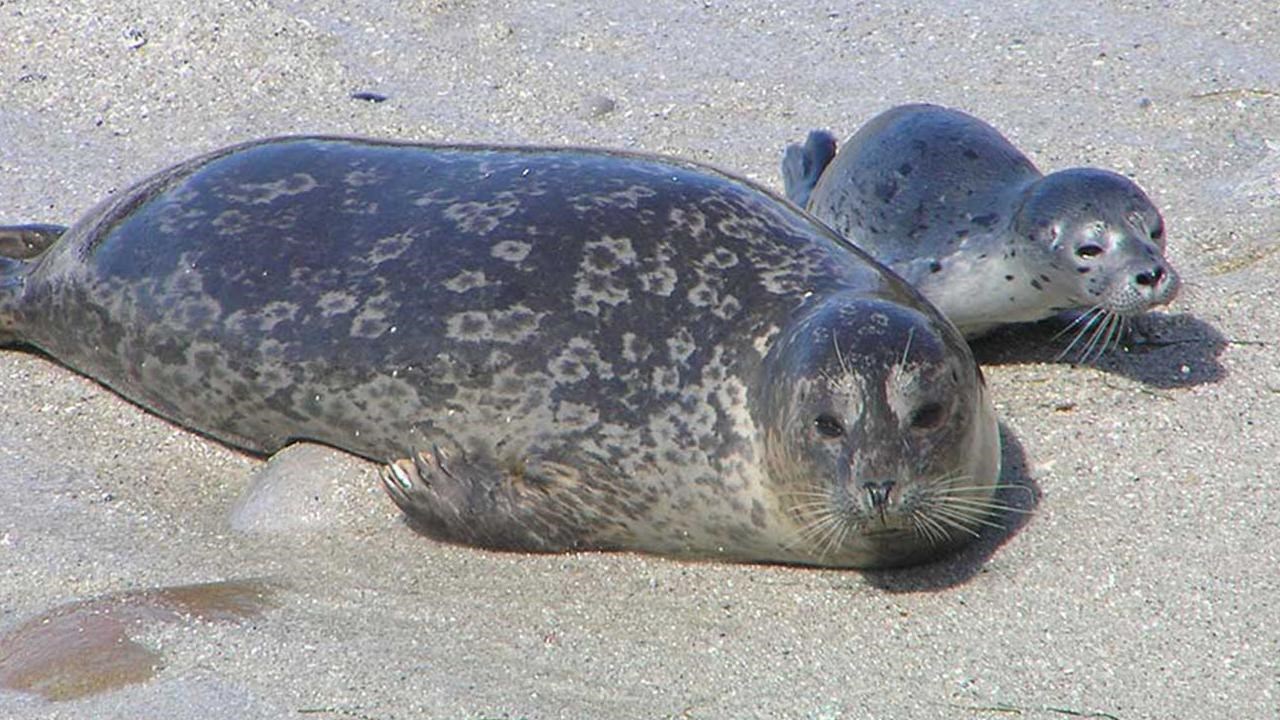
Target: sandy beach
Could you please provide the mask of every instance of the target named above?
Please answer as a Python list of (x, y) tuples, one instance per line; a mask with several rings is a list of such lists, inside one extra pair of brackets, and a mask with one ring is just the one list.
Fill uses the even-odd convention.
[[(219, 0), (201, 4), (22, 0), (0, 3), (0, 222), (70, 223), (100, 200), (175, 162), (237, 141), (291, 133), (350, 134), (404, 140), (598, 146), (662, 153), (707, 163), (781, 191), (780, 152), (818, 126), (845, 137), (888, 106), (921, 100), (960, 108), (993, 123), (1044, 171), (1089, 164), (1132, 176), (1164, 212), (1171, 258), (1187, 284), (1176, 303), (1150, 319), (1148, 339), (1084, 367), (1054, 360), (1062, 342), (1040, 326), (1001, 333), (975, 344), (1005, 430), (1005, 479), (1034, 489), (1034, 512), (945, 562), (887, 573), (688, 562), (631, 554), (508, 555), (432, 542), (406, 526), (367, 462), (330, 455), (305, 458), (315, 473), (276, 480), (279, 492), (230, 517), (264, 463), (152, 416), (93, 382), (29, 351), (0, 350), (0, 652), (0, 683), (31, 690), (0, 690), (0, 718), (313, 718), (317, 720), (619, 718), (1264, 718), (1280, 716), (1280, 382), (1280, 308), (1273, 280), (1280, 274), (1280, 14), (1265, 3), (1117, 2), (990, 4), (699, 2), (598, 3), (451, 1)], [(87, 639), (86, 626), (102, 632), (113, 652), (142, 656), (145, 672), (118, 667), (77, 686), (75, 670), (89, 652), (54, 653)]]

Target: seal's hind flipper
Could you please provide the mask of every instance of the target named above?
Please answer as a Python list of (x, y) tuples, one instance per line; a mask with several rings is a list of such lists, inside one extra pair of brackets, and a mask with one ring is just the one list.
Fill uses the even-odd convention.
[(786, 197), (801, 208), (806, 207), (811, 193), (821, 175), (836, 153), (836, 139), (830, 132), (823, 130), (815, 130), (810, 132), (803, 146), (796, 144), (789, 145), (785, 150), (781, 167)]
[(63, 235), (67, 229), (63, 226), (44, 224), (23, 224), (25, 225), (0, 226), (0, 256), (15, 259), (29, 259), (39, 256)]
[(448, 449), (433, 444), (430, 451), (416, 451), (411, 457), (398, 459), (383, 467), (382, 481), (389, 495), (417, 528), (438, 539), (502, 550), (557, 552), (582, 549), (609, 549), (608, 545), (599, 541), (600, 522), (593, 512), (593, 485), (600, 479), (595, 471), (589, 480), (575, 467), (550, 460), (528, 459), (510, 463), (473, 459), (460, 448)]
[(66, 231), (67, 227), (45, 224), (25, 224), (0, 227), (0, 346), (23, 342), (22, 334), (18, 326), (21, 297), (28, 274), (36, 264), (30, 260), (38, 257), (56, 242)]

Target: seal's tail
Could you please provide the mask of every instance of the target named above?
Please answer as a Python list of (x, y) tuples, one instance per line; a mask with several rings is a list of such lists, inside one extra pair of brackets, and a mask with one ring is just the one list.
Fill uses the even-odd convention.
[(0, 345), (12, 343), (19, 339), (17, 331), (17, 309), (28, 272), (33, 264), (31, 260), (41, 255), (61, 237), (67, 228), (62, 226), (39, 224), (0, 226)]
[(802, 208), (806, 207), (811, 193), (821, 175), (836, 153), (836, 139), (830, 132), (823, 130), (815, 130), (810, 132), (803, 146), (799, 144), (791, 144), (785, 149), (782, 164), (782, 173), (786, 197)]

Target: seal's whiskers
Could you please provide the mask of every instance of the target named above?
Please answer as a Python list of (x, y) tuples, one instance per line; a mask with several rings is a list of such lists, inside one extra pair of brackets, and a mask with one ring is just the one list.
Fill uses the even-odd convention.
[(816, 498), (807, 502), (797, 503), (792, 506), (793, 513), (800, 523), (795, 540), (787, 545), (788, 549), (793, 549), (803, 544), (814, 545), (818, 550), (818, 558), (824, 558), (841, 545), (846, 537), (851, 523), (845, 514), (835, 506), (827, 494), (818, 492), (795, 492), (795, 496)]
[(921, 510), (911, 512), (910, 519), (917, 534), (923, 537), (932, 545), (936, 546), (944, 542), (949, 538), (950, 534), (942, 524), (928, 513)]
[(957, 530), (973, 537), (978, 535), (981, 527), (1004, 528), (1003, 524), (993, 517), (1002, 512), (1028, 512), (997, 500), (991, 495), (1005, 488), (1020, 486), (998, 483), (978, 486), (966, 484), (972, 482), (973, 478), (963, 474), (953, 474), (936, 479), (924, 493), (921, 502), (911, 511), (911, 520), (918, 532), (932, 543), (937, 543), (952, 537), (952, 533)]
[(1103, 322), (1093, 333), (1082, 357), (1082, 362), (1089, 362), (1090, 358), (1096, 361), (1111, 348), (1113, 339), (1118, 342), (1119, 335), (1116, 331), (1123, 325), (1124, 317), (1114, 313), (1107, 313)]
[(1065, 335), (1074, 331), (1074, 336), (1069, 344), (1054, 357), (1055, 361), (1059, 361), (1070, 355), (1077, 345), (1106, 311), (1099, 306), (1094, 306), (1079, 315), (1051, 338), (1051, 342), (1056, 341)]
[(835, 353), (839, 367), (842, 373), (847, 375), (850, 371), (849, 366), (839, 346), (838, 338), (833, 335), (832, 340)]
[(1090, 308), (1076, 318), (1052, 338), (1056, 340), (1066, 334), (1074, 331), (1074, 336), (1069, 344), (1054, 357), (1055, 361), (1060, 361), (1076, 351), (1077, 363), (1084, 364), (1098, 359), (1110, 349), (1118, 346), (1128, 322), (1128, 318), (1098, 305)]

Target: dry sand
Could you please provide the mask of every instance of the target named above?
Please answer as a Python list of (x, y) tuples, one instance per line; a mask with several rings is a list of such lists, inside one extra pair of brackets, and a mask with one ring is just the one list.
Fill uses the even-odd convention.
[[(233, 531), (227, 513), (261, 463), (153, 418), (89, 381), (31, 353), (0, 352), (0, 633), (71, 602), (108, 598), (61, 611), (76, 616), (139, 620), (127, 632), (161, 664), (153, 679), (63, 702), (0, 691), (0, 717), (367, 718), (1065, 718), (1270, 718), (1280, 716), (1280, 513), (1275, 467), (1280, 441), (1280, 309), (1274, 288), (1280, 264), (1280, 15), (1269, 3), (1115, 2), (986, 4), (718, 2), (621, 3), (279, 0), (160, 3), (134, 0), (0, 2), (0, 222), (69, 222), (105, 196), (177, 160), (245, 138), (297, 132), (351, 133), (404, 139), (619, 146), (702, 160), (777, 188), (780, 149), (819, 125), (844, 135), (890, 104), (926, 100), (963, 108), (996, 124), (1045, 170), (1088, 163), (1131, 174), (1165, 211), (1173, 260), (1189, 282), (1181, 299), (1155, 324), (1159, 343), (1112, 355), (1094, 368), (1054, 363), (1046, 332), (1006, 333), (979, 346), (1007, 432), (1009, 474), (1040, 489), (1036, 513), (1016, 532), (947, 563), (888, 574), (690, 563), (630, 555), (511, 556), (436, 544), (408, 530), (364, 463), (318, 473), (302, 494), (276, 499), (300, 522), (256, 525), (250, 534)], [(248, 577), (273, 583), (268, 607), (178, 622), (130, 591)], [(382, 103), (351, 99), (361, 90), (387, 96)]]

